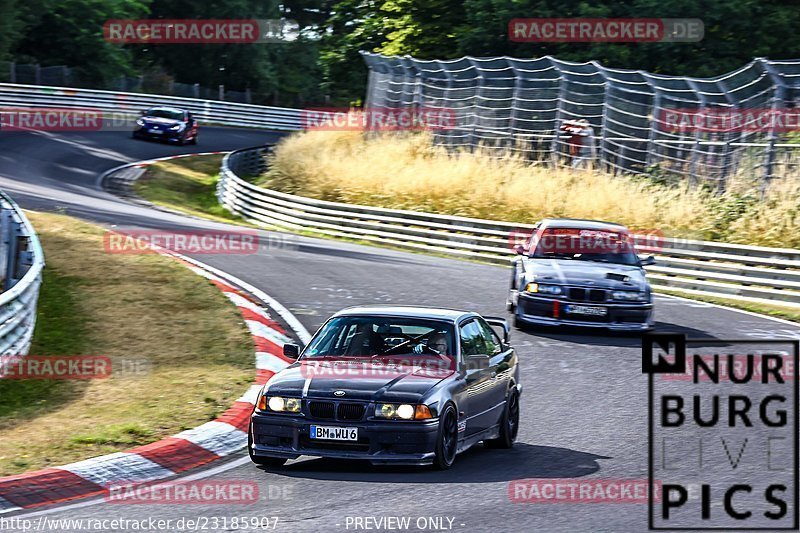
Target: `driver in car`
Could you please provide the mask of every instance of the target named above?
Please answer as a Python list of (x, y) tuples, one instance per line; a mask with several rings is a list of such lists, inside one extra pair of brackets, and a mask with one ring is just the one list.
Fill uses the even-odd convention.
[(427, 344), (427, 347), (433, 350), (440, 355), (447, 355), (447, 338), (446, 334), (442, 333), (434, 333), (430, 338)]

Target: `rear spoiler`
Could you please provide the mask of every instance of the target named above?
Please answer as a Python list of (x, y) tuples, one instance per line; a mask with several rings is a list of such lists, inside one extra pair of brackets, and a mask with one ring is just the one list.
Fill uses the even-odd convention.
[(503, 342), (508, 343), (510, 335), (510, 327), (508, 322), (505, 318), (499, 317), (494, 317), (484, 316), (485, 321), (492, 326), (496, 326), (502, 328), (504, 333), (503, 338)]

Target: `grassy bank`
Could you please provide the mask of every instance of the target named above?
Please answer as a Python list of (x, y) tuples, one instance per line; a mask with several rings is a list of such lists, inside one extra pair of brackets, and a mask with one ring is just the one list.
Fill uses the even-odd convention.
[(224, 222), (235, 220), (241, 223), (241, 219), (224, 209), (218, 202), (216, 196), (216, 187), (222, 155), (205, 155), (164, 161), (148, 166), (146, 172), (134, 185), (134, 192), (151, 203), (192, 215), (205, 217)]
[(328, 200), (517, 222), (534, 222), (545, 217), (566, 217), (610, 220), (620, 222), (638, 230), (659, 230), (666, 234), (701, 239), (772, 246), (800, 247), (800, 184), (775, 181), (762, 200), (756, 186), (742, 177), (725, 195), (717, 196), (702, 190), (659, 184), (645, 178), (616, 177), (599, 172), (537, 167), (517, 157), (498, 159), (482, 155), (451, 153), (442, 148), (431, 148), (430, 138), (423, 134), (396, 136), (365, 137), (361, 132), (315, 131), (288, 136), (277, 146), (269, 173), (259, 179), (260, 184), (283, 191)]
[(112, 373), (110, 378), (74, 381), (0, 380), (0, 476), (57, 465), (150, 442), (211, 420), (228, 407), (246, 388), (254, 376), (252, 341), (238, 312), (217, 288), (173, 260), (157, 255), (112, 255), (104, 252), (102, 228), (61, 215), (34, 213), (29, 215), (41, 238), (47, 261), (39, 302), (38, 321), (31, 354), (60, 356), (101, 355), (111, 357)]

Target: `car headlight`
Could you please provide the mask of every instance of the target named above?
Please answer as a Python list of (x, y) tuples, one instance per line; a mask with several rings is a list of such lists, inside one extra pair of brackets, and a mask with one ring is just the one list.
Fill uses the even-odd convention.
[(562, 287), (555, 285), (547, 285), (535, 283), (528, 283), (526, 287), (526, 292), (533, 293), (537, 293), (553, 295), (558, 295), (562, 293)]
[(417, 405), (405, 404), (376, 404), (375, 416), (380, 418), (409, 420), (416, 419), (427, 419), (432, 418), (430, 410), (426, 405), (421, 404)]
[(185, 126), (181, 124), (177, 124), (172, 126), (169, 128), (171, 131), (179, 131), (183, 129), (184, 127)]
[(646, 293), (638, 291), (612, 291), (611, 295), (613, 300), (628, 301), (646, 301)]
[(301, 411), (301, 400), (296, 398), (285, 398), (278, 396), (270, 396), (262, 395), (260, 398), (257, 406), (259, 410), (268, 410), (276, 412), (285, 412), (296, 413)]
[(136, 124), (140, 126), (144, 126), (145, 124), (144, 120), (140, 118), (136, 120)]

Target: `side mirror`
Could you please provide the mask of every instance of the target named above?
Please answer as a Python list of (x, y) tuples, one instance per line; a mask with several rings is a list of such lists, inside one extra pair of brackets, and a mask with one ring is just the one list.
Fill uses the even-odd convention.
[(470, 355), (465, 358), (466, 370), (468, 371), (477, 370), (481, 370), (485, 369), (489, 367), (490, 360), (490, 356), (482, 354), (475, 355)]
[(300, 348), (297, 344), (287, 343), (283, 345), (283, 355), (288, 358), (295, 360), (299, 357), (300, 352)]
[(651, 255), (641, 260), (641, 265), (644, 266), (649, 266), (654, 265), (656, 264), (656, 260), (654, 256)]
[(516, 245), (514, 248), (515, 253), (518, 255), (524, 255), (525, 253), (525, 248), (524, 246), (520, 244), (521, 245)]

